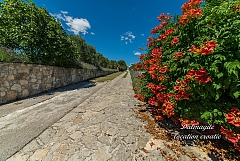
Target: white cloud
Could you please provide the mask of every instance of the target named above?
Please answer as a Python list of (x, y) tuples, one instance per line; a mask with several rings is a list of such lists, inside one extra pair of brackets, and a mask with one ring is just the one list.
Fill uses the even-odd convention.
[(95, 33), (94, 32), (90, 32), (91, 35), (95, 35)]
[(144, 36), (144, 34), (140, 34), (143, 36)]
[(62, 14), (68, 14), (68, 12), (66, 11), (61, 11)]
[(137, 51), (134, 51), (134, 55), (138, 55), (137, 56), (141, 55), (141, 53)]
[(125, 45), (126, 44), (130, 43), (128, 42), (133, 43), (133, 41), (135, 38), (135, 37), (132, 32), (129, 31), (127, 32), (122, 35), (120, 35), (121, 39), (119, 40), (124, 41), (125, 41)]
[[(91, 26), (88, 20), (83, 18), (77, 18), (76, 16), (76, 18), (66, 15), (69, 13), (66, 11), (61, 11), (61, 13), (57, 14), (52, 14), (56, 19), (64, 21), (69, 28), (67, 29), (70, 31), (77, 35), (77, 34), (82, 33), (84, 35), (88, 33), (87, 30), (91, 28)], [(94, 35), (94, 34), (92, 31), (90, 34)]]

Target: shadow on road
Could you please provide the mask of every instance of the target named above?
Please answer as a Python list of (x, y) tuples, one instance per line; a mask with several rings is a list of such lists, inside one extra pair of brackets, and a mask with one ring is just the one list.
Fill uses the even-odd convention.
[(81, 82), (69, 85), (46, 91), (36, 94), (22, 98), (16, 99), (16, 100), (5, 103), (0, 104), (0, 106), (9, 104), (13, 103), (20, 104), (19, 102), (23, 101), (27, 99), (36, 99), (38, 97), (49, 95), (55, 96), (54, 95), (62, 92), (69, 91), (78, 90), (82, 88), (89, 88), (97, 85), (96, 84), (96, 83), (89, 81), (84, 81), (82, 82)]

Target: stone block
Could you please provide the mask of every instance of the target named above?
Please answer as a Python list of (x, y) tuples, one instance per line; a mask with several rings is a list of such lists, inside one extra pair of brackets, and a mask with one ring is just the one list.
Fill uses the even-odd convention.
[(39, 89), (39, 84), (33, 84), (32, 83), (31, 88), (35, 90)]
[(28, 83), (28, 81), (26, 80), (20, 80), (19, 83), (20, 81), (20, 85), (27, 85)]
[(29, 68), (25, 65), (23, 66), (21, 66), (18, 70), (19, 73), (28, 73), (29, 72)]
[(14, 84), (11, 88), (12, 91), (16, 91), (21, 92), (21, 85), (17, 84)]
[(6, 94), (6, 92), (2, 92), (1, 90), (0, 95), (2, 97), (4, 97)]
[(14, 80), (14, 75), (8, 75), (7, 79), (10, 80), (8, 81)]
[(27, 73), (17, 73), (15, 76), (15, 78), (16, 80), (25, 79), (27, 78)]
[(29, 95), (29, 91), (26, 89), (25, 88), (22, 92), (22, 97), (25, 97)]
[(10, 85), (8, 81), (4, 81), (3, 84), (4, 87), (9, 87), (9, 85)]
[(9, 91), (8, 93), (7, 91), (7, 101), (11, 101), (16, 99), (17, 97), (17, 92), (13, 91)]
[(21, 89), (28, 89), (28, 84), (20, 86), (23, 88)]
[(29, 80), (31, 81), (29, 82), (33, 83), (37, 82), (37, 79), (33, 78)]

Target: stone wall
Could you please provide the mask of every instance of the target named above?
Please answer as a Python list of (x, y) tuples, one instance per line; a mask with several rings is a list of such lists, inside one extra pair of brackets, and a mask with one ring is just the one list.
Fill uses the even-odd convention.
[(10, 63), (0, 62), (0, 104), (4, 103), (36, 94), (49, 90), (57, 88), (75, 83), (96, 77), (106, 75), (114, 72), (112, 71), (104, 71), (94, 70), (80, 69), (66, 68), (51, 66), (40, 65), (32, 64), (14, 63)]

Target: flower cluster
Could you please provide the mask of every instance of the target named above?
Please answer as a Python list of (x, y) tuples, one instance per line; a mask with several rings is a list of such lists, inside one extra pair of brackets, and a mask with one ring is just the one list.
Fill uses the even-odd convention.
[(234, 145), (240, 152), (240, 146), (237, 145), (239, 144), (237, 144), (240, 139), (240, 134), (234, 134), (231, 130), (225, 129), (225, 128), (221, 126), (220, 130), (221, 134), (227, 135), (225, 136), (226, 138), (227, 139), (234, 144)]
[(158, 85), (152, 84), (154, 83), (149, 83), (149, 84), (145, 86), (150, 89), (151, 89), (152, 93), (156, 94), (162, 91), (166, 90), (166, 86), (160, 84)]
[(163, 120), (163, 116), (156, 115), (158, 116), (154, 116), (157, 121), (159, 121)]
[(135, 87), (131, 90), (137, 91), (138, 89), (139, 88)]
[(186, 52), (184, 51), (180, 52), (179, 52), (175, 54), (174, 53), (174, 58), (178, 58), (176, 59), (182, 58), (184, 53)]
[(196, 8), (202, 3), (202, 0), (189, 0), (189, 1), (183, 4), (181, 8), (182, 8), (182, 14), (186, 13), (189, 9)]
[(175, 86), (174, 85), (174, 90), (178, 92), (175, 94), (174, 95), (174, 96), (177, 101), (187, 99), (187, 100), (189, 99), (189, 95), (186, 91), (190, 90), (190, 87), (187, 85), (191, 83), (186, 79), (182, 80), (182, 81), (178, 79), (177, 81), (176, 79), (176, 83), (179, 85)]
[(168, 24), (166, 23), (168, 22), (163, 21), (162, 23), (151, 30), (151, 34), (159, 33), (157, 32), (159, 31)]
[(136, 78), (143, 79), (144, 77), (144, 75), (139, 75), (134, 78)]
[(172, 15), (171, 17), (168, 13), (165, 17), (164, 13), (160, 14), (157, 18), (158, 18), (158, 20), (162, 23), (160, 24), (151, 30), (151, 34), (156, 34), (157, 33), (166, 26), (168, 21), (173, 18), (172, 17)]
[(141, 54), (139, 58), (141, 62), (143, 59), (143, 58), (148, 54)]
[(211, 77), (207, 77), (208, 75), (207, 71), (203, 68), (198, 69), (200, 70), (196, 70), (190, 69), (186, 75), (186, 78), (189, 80), (195, 80), (199, 83), (205, 83), (212, 82)]
[(160, 22), (163, 21), (167, 21), (171, 19), (172, 19), (172, 15), (171, 17), (168, 12), (166, 16), (165, 17), (164, 13), (162, 13), (157, 17)]
[(147, 40), (148, 42), (149, 43), (145, 46), (150, 47), (153, 45), (154, 45), (155, 40), (154, 39), (151, 35)]
[(164, 101), (163, 105), (162, 106), (162, 112), (163, 114), (168, 116), (169, 117), (174, 116), (175, 112), (174, 114), (174, 109), (175, 103), (170, 101)]
[(152, 58), (161, 58), (162, 56), (162, 47), (158, 48), (155, 48), (153, 49), (151, 54)]
[(198, 124), (200, 123), (194, 120), (191, 120), (193, 121), (186, 119), (180, 118), (178, 119), (181, 124), (182, 127), (197, 126), (200, 125)]
[(175, 30), (174, 28), (170, 28), (166, 30), (165, 29), (165, 33), (160, 35), (159, 38), (156, 39), (156, 42), (162, 41), (166, 40), (167, 37), (172, 34)]
[(228, 114), (226, 114), (226, 118), (228, 122), (236, 126), (236, 127), (240, 127), (240, 110), (236, 108), (233, 107), (231, 110), (230, 109)]
[(175, 39), (172, 39), (170, 43), (171, 43), (171, 46), (173, 46), (179, 42), (179, 39), (177, 38), (173, 38)]
[(141, 101), (145, 100), (144, 99), (144, 96), (140, 94), (136, 94), (135, 93), (134, 98), (136, 98)]
[(216, 42), (212, 41), (207, 41), (198, 48), (195, 46), (193, 46), (187, 51), (192, 52), (195, 54), (208, 55), (213, 53), (213, 51), (218, 44)]
[(182, 5), (182, 15), (179, 21), (180, 26), (181, 25), (184, 25), (190, 21), (190, 20), (195, 18), (196, 17), (200, 18), (202, 14), (202, 10), (199, 8), (198, 8), (199, 6), (202, 2), (202, 0), (189, 0), (189, 1)]
[[(147, 40), (148, 54), (142, 54), (140, 57), (140, 63), (136, 64), (136, 68), (146, 71), (143, 76), (137, 76), (141, 79), (141, 86), (132, 89), (140, 93), (135, 95), (135, 98), (146, 101), (155, 108), (151, 112), (156, 120), (160, 121), (165, 117), (170, 117), (176, 124), (180, 124), (185, 127), (199, 125), (199, 122), (190, 120), (188, 119), (195, 119), (199, 121), (207, 122), (211, 121), (219, 124), (219, 126), (214, 125), (214, 129), (210, 129), (204, 132), (208, 135), (221, 132), (229, 140), (233, 143), (240, 152), (240, 134), (234, 134), (239, 133), (240, 121), (240, 112), (239, 108), (233, 108), (227, 112), (226, 119), (222, 120), (222, 117), (218, 117), (210, 118), (205, 115), (206, 108), (199, 106), (197, 115), (195, 115), (196, 110), (194, 110), (192, 106), (186, 106), (188, 101), (191, 102), (197, 100), (197, 96), (199, 95), (198, 87), (204, 87), (206, 91), (201, 91), (201, 101), (206, 100), (206, 105), (210, 103), (213, 99), (209, 95), (210, 91), (212, 96), (212, 92), (216, 87), (208, 82), (216, 83), (218, 73), (214, 73), (215, 63), (212, 66), (209, 61), (219, 57), (220, 58), (222, 50), (218, 52), (219, 54), (215, 56), (211, 55), (217, 50), (218, 42), (221, 42), (223, 37), (218, 37), (212, 33), (213, 31), (204, 29), (214, 27), (215, 24), (220, 24), (217, 19), (211, 19), (203, 17), (199, 19), (202, 15), (202, 11), (200, 7), (202, 0), (188, 0), (188, 2), (182, 5), (182, 15), (178, 22), (170, 20), (172, 16), (161, 14), (157, 17), (160, 22), (159, 25), (151, 30), (151, 34), (155, 34), (156, 37), (149, 37)], [(235, 6), (232, 5), (233, 11), (239, 13), (240, 5), (236, 4)], [(231, 44), (230, 40), (225, 44), (221, 44), (221, 48), (225, 48), (226, 44)], [(192, 32), (194, 32), (192, 36), (191, 35), (189, 40), (186, 35)], [(192, 21), (194, 24), (182, 26)], [(204, 43), (195, 45), (194, 43), (200, 41)], [(178, 61), (186, 56), (184, 55), (189, 55), (182, 61)], [(212, 73), (211, 77), (208, 72), (211, 68)], [(194, 118), (195, 116), (199, 116), (200, 113), (201, 118)], [(235, 16), (231, 10), (231, 17)], [(232, 56), (229, 56), (228, 60), (232, 60)], [(221, 109), (222, 112), (226, 112), (226, 109)], [(221, 93), (225, 88), (220, 88)], [(207, 62), (205, 58), (201, 56), (207, 56)], [(219, 83), (224, 86), (225, 82)], [(199, 65), (203, 65), (198, 68), (195, 67)], [(206, 37), (210, 41), (205, 41)], [(200, 22), (201, 27), (197, 26)], [(219, 64), (218, 68), (223, 66)], [(208, 86), (203, 83), (209, 83)], [(219, 111), (216, 114), (220, 116)], [(221, 125), (227, 125), (222, 128)], [(206, 116), (204, 120), (202, 116)], [(214, 103), (217, 105), (220, 102)], [(210, 33), (204, 33), (205, 31)]]
[(138, 63), (136, 63), (135, 67), (138, 72), (141, 68), (141, 66), (140, 62)]
[(197, 17), (198, 18), (200, 18), (202, 14), (202, 10), (199, 8), (197, 9), (191, 9), (187, 11), (189, 12), (187, 12), (183, 15), (181, 17), (179, 21), (180, 26), (181, 25), (184, 25), (188, 23), (191, 19), (193, 19)]

